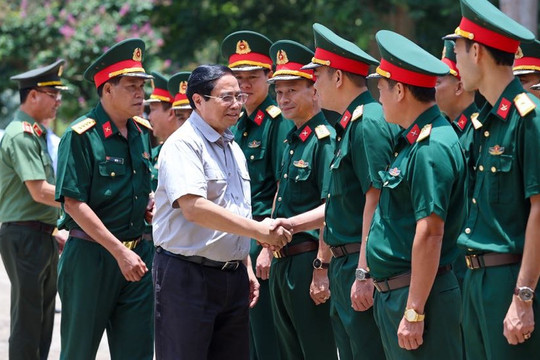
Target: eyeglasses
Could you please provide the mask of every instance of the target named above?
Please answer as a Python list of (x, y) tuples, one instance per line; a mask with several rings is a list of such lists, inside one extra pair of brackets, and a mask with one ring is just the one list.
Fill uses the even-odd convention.
[(203, 95), (208, 98), (218, 99), (225, 104), (231, 106), (234, 102), (234, 101), (238, 102), (243, 105), (245, 104), (247, 100), (249, 95), (245, 93), (238, 93), (234, 94), (230, 94), (218, 96)]
[(60, 101), (62, 100), (62, 96), (61, 92), (50, 92), (37, 89), (36, 90), (36, 91), (47, 95), (56, 101)]

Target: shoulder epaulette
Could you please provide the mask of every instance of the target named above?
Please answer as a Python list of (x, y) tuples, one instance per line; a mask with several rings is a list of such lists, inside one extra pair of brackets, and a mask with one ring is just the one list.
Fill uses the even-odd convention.
[(315, 132), (318, 139), (322, 139), (331, 135), (326, 125), (317, 125), (319, 126), (315, 127)]
[(484, 125), (477, 119), (480, 113), (476, 112), (472, 114), (470, 118), (474, 128), (476, 130), (482, 127)]
[(526, 116), (528, 114), (536, 108), (536, 106), (534, 103), (526, 93), (519, 93), (514, 99), (514, 103), (519, 113), (522, 117)]
[(363, 114), (363, 105), (361, 105), (357, 107), (356, 108), (353, 112), (351, 119), (351, 121), (354, 121), (361, 117)]
[(148, 120), (138, 116), (133, 116), (133, 120), (142, 125), (150, 130), (153, 130), (151, 125), (149, 121)]
[(29, 122), (23, 121), (22, 124), (22, 130), (27, 133), (34, 135), (34, 132), (32, 127)]
[(279, 115), (281, 114), (281, 110), (277, 106), (273, 105), (271, 105), (266, 108), (266, 112), (273, 118), (275, 118)]
[(419, 142), (429, 137), (432, 129), (432, 124), (427, 124), (422, 128), (420, 133), (416, 141), (417, 142)]
[(78, 135), (82, 134), (91, 128), (96, 124), (95, 120), (91, 118), (86, 118), (71, 127), (73, 131), (75, 131)]

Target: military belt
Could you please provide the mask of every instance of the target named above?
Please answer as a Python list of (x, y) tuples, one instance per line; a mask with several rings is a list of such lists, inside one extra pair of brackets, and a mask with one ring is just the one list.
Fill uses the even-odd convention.
[(37, 231), (49, 234), (50, 236), (54, 231), (56, 227), (57, 226), (48, 224), (38, 221), (16, 221), (14, 222), (6, 222), (5, 225), (8, 226), (13, 225), (25, 227), (30, 228)]
[(522, 254), (518, 254), (498, 253), (490, 252), (492, 253), (478, 254), (471, 254), (465, 255), (465, 259), (467, 267), (472, 270), (488, 267), (506, 265), (519, 263), (522, 259)]
[(338, 258), (351, 254), (359, 253), (361, 245), (360, 243), (349, 243), (349, 244), (338, 246), (330, 246), (330, 250), (334, 258)]
[[(384, 293), (393, 290), (410, 286), (411, 276), (411, 272), (406, 273), (402, 274), (387, 279), (381, 280), (373, 280), (374, 286), (378, 291)], [(452, 269), (452, 265), (445, 265), (440, 267), (439, 266), (436, 276), (444, 274), (448, 272)]]
[(219, 261), (212, 260), (201, 256), (187, 256), (170, 252), (166, 250), (159, 246), (156, 247), (156, 252), (162, 254), (176, 258), (182, 260), (208, 267), (215, 268), (219, 269), (223, 271), (234, 271), (238, 269), (241, 263), (241, 260), (235, 260), (223, 262)]
[[(72, 237), (81, 239), (97, 243), (97, 241), (95, 240), (82, 230), (78, 229), (71, 229), (69, 232), (69, 236)], [(124, 240), (120, 240), (125, 247), (131, 250), (135, 249), (138, 244), (140, 243), (141, 239), (140, 235), (139, 237), (132, 239)]]
[(318, 250), (318, 243), (314, 241), (306, 241), (301, 243), (293, 245), (288, 245), (277, 251), (273, 251), (273, 256), (278, 259), (292, 256), (300, 254), (307, 252)]

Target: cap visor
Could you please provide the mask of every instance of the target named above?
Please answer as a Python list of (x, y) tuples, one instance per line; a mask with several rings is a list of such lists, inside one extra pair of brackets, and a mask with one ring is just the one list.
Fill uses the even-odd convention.
[(301, 67), (301, 70), (305, 70), (314, 69), (323, 66), (323, 65), (311, 62), (310, 63), (305, 65)]
[(535, 90), (540, 90), (540, 83), (538, 84), (532, 85), (530, 88), (530, 89)]
[(69, 90), (69, 87), (68, 86), (60, 85), (58, 86), (54, 86), (52, 87), (58, 90)]
[(170, 108), (173, 110), (190, 110), (192, 109), (190, 105), (188, 104), (185, 105), (173, 106)]
[(306, 78), (305, 77), (293, 75), (279, 75), (277, 76), (270, 78), (272, 79), (267, 80), (268, 83), (273, 84), (277, 81), (280, 80), (295, 80), (302, 79), (311, 80)]
[(373, 74), (369, 74), (367, 77), (366, 75), (366, 79), (369, 79), (382, 78), (383, 76), (377, 73), (371, 73)]
[(151, 99), (147, 99), (142, 102), (146, 105), (152, 103), (161, 102), (161, 100), (157, 99), (153, 99), (149, 98)]
[(239, 66), (231, 68), (231, 69), (233, 72), (240, 71), (251, 71), (263, 69), (267, 69), (261, 66), (246, 65), (244, 66)]
[(459, 38), (461, 38), (463, 37), (457, 34), (453, 33), (451, 34), (449, 34), (442, 37), (442, 40), (455, 40)]
[(518, 69), (520, 70), (515, 70), (513, 71), (513, 75), (517, 76), (522, 75), (530, 74), (535, 73), (539, 73), (539, 71), (531, 69)]
[(153, 79), (155, 78), (151, 75), (146, 73), (138, 72), (135, 72), (131, 73), (127, 73), (119, 75), (117, 76), (130, 77), (136, 77), (146, 79)]

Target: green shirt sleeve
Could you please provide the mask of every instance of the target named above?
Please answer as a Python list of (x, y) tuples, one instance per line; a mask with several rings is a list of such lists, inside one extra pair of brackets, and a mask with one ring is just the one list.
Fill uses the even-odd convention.
[(36, 140), (32, 134), (21, 133), (12, 138), (11, 145), (8, 150), (11, 158), (14, 170), (20, 178), (22, 182), (32, 180), (46, 180), (45, 164), (46, 165), (51, 163), (48, 153), (44, 151)]
[(540, 110), (537, 108), (534, 115), (521, 119), (524, 128), (522, 132), (521, 131), (523, 139), (520, 143), (521, 145), (518, 150), (521, 154), (521, 166), (523, 170), (523, 177), (525, 193), (524, 192), (525, 198), (529, 198), (540, 193), (540, 119)]

